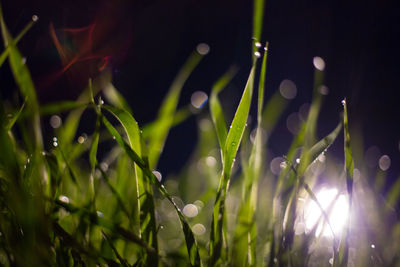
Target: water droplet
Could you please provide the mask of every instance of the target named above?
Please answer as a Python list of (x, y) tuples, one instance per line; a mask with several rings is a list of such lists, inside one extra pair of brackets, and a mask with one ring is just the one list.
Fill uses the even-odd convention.
[(297, 158), (296, 161), (297, 164), (301, 163), (300, 162), (300, 158)]
[(213, 167), (217, 164), (217, 160), (212, 156), (208, 156), (206, 159), (206, 162), (207, 166), (212, 167)]
[(192, 106), (196, 108), (196, 109), (200, 109), (204, 106), (208, 99), (208, 97), (206, 93), (202, 91), (197, 91), (193, 93), (191, 97), (191, 102)]
[(286, 79), (280, 83), (279, 89), (280, 93), (284, 98), (289, 99), (293, 99), (296, 97), (297, 93), (297, 88), (294, 82), (290, 80)]
[(314, 57), (313, 59), (313, 63), (315, 68), (321, 71), (323, 71), (325, 67), (325, 61), (320, 57)]
[(196, 202), (195, 200), (193, 204), (195, 205), (200, 209), (204, 207), (204, 203), (200, 200), (196, 200)]
[(50, 124), (52, 128), (56, 128), (55, 129), (60, 127), (62, 123), (62, 121), (61, 117), (57, 115), (52, 115), (54, 116), (51, 116), (50, 120)]
[(231, 130), (232, 126), (231, 124), (229, 128), (230, 128)]
[(108, 170), (109, 166), (106, 162), (102, 162), (101, 164), (100, 162), (100, 166), (101, 170), (103, 170), (105, 172)]
[(255, 53), (254, 51), (254, 56), (258, 58), (262, 57), (261, 56), (261, 53), (257, 51)]
[(183, 209), (183, 211), (184, 215), (190, 218), (194, 217), (198, 215), (198, 209), (196, 205), (191, 204), (187, 204)]
[(382, 155), (384, 156), (380, 157), (379, 162), (379, 166), (382, 171), (386, 171), (390, 168), (391, 162), (391, 160), (389, 156), (387, 155)]
[(343, 99), (341, 102), (342, 105), (344, 106), (346, 103), (347, 102)]
[(323, 95), (328, 95), (329, 91), (328, 87), (324, 85), (321, 85), (319, 88), (319, 92)]
[(262, 45), (260, 42), (256, 42), (255, 45), (258, 49), (259, 48), (263, 46)]
[(201, 55), (205, 55), (209, 53), (210, 49), (209, 45), (205, 43), (202, 43), (198, 44), (196, 48), (197, 52)]
[(32, 21), (36, 22), (37, 20), (38, 22), (39, 17), (37, 15), (33, 15), (32, 17)]
[(264, 51), (268, 51), (268, 47), (265, 46), (264, 49)]
[(113, 139), (116, 140), (116, 138), (117, 137), (113, 136)]
[(159, 182), (161, 182), (162, 178), (162, 174), (158, 171), (154, 170), (152, 173), (154, 174)]
[(330, 258), (329, 260), (329, 264), (333, 265), (333, 258)]
[(99, 217), (103, 218), (104, 216), (104, 214), (100, 211), (96, 211), (98, 217)]
[(58, 143), (57, 142), (53, 142), (53, 146), (56, 147), (58, 146)]
[(318, 160), (322, 163), (325, 162), (326, 158), (326, 157), (323, 153), (318, 156)]
[(375, 245), (373, 244), (371, 244), (371, 248), (375, 248)]
[[(273, 174), (278, 175), (280, 174), (281, 169), (286, 168), (286, 163), (284, 158), (282, 157), (275, 157), (275, 158), (271, 160), (270, 165), (270, 169)], [(284, 168), (283, 166), (282, 168), (282, 164), (285, 164)]]
[(285, 169), (287, 166), (287, 165), (286, 161), (284, 161), (280, 163), (280, 167), (281, 169)]
[(25, 65), (27, 60), (26, 57), (23, 57), (22, 60), (22, 64)]
[(206, 229), (203, 224), (197, 223), (199, 224), (195, 224), (192, 228), (193, 233), (197, 235), (203, 235), (206, 231)]
[(60, 195), (59, 198), (60, 201), (66, 203), (70, 203), (70, 199), (66, 196), (64, 195)]
[(83, 144), (85, 142), (85, 138), (83, 136), (79, 136), (77, 140), (79, 142), (77, 143)]

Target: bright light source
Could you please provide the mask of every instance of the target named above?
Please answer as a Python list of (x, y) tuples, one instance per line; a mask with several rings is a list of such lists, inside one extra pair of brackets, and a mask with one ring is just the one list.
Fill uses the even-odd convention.
[[(338, 194), (338, 190), (335, 188), (327, 189), (329, 188), (323, 188), (315, 195), (318, 201), (324, 210), (327, 214), (333, 231), (335, 236), (339, 236), (342, 230), (346, 224), (349, 216), (349, 209), (348, 200), (346, 196), (342, 194)], [(305, 222), (306, 230), (309, 231), (316, 225), (318, 224), (316, 232), (316, 236), (318, 236), (322, 233), (323, 236), (333, 237), (331, 229), (328, 224), (324, 220), (321, 210), (316, 202), (310, 199), (306, 205), (304, 211), (304, 218)]]

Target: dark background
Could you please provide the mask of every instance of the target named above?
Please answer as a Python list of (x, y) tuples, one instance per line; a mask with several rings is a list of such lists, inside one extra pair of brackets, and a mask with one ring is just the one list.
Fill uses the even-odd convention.
[[(71, 1), (49, 0), (37, 1), (5, 0), (1, 1), (6, 22), (12, 33), (17, 33), (35, 13), (40, 19), (19, 44), (30, 68), (42, 103), (59, 100), (75, 99), (82, 90), (82, 85), (89, 77), (99, 74), (93, 66), (101, 64), (102, 57), (110, 56), (109, 66), (113, 69), (115, 85), (129, 101), (135, 117), (142, 125), (154, 119), (160, 103), (177, 72), (198, 43), (204, 42), (210, 45), (211, 51), (203, 60), (185, 85), (180, 101), (180, 106), (188, 103), (193, 92), (199, 90), (209, 93), (212, 83), (233, 64), (239, 66), (240, 70), (224, 99), (227, 110), (232, 109), (237, 104), (250, 68), (251, 56), (252, 1), (226, 0), (204, 1), (199, 0), (143, 1)], [(381, 155), (386, 154), (391, 158), (391, 166), (388, 171), (390, 184), (398, 177), (400, 158), (400, 110), (399, 106), (400, 52), (400, 10), (395, 1), (271, 1), (267, 0), (262, 41), (270, 41), (267, 81), (267, 98), (275, 92), (284, 78), (296, 82), (298, 93), (271, 138), (270, 147), (274, 155), (283, 155), (287, 150), (292, 136), (285, 126), (285, 118), (302, 105), (311, 101), (313, 78), (313, 56), (321, 56), (326, 61), (325, 77), (329, 92), (322, 109), (319, 125), (319, 137), (323, 136), (336, 126), (342, 108), (341, 101), (346, 96), (350, 113), (350, 127), (362, 132), (364, 150), (377, 145)], [(49, 33), (50, 22), (59, 34), (64, 28), (80, 28), (96, 23), (93, 35), (93, 48), (92, 59), (77, 64), (76, 69), (79, 75), (71, 77), (53, 75), (62, 69), (62, 65)], [(196, 142), (195, 116), (171, 131), (158, 169), (164, 173), (177, 172), (189, 156)], [(3, 68), (0, 73), (2, 95), (6, 95), (15, 87), (10, 80), (8, 71)], [(85, 32), (75, 35), (76, 47), (85, 46)], [(340, 139), (331, 150), (341, 158), (343, 143)]]

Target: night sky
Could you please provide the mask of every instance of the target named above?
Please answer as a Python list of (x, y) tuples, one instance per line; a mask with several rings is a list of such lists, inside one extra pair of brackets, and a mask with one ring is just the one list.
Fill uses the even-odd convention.
[[(19, 45), (31, 70), (41, 103), (76, 98), (82, 90), (81, 86), (89, 76), (98, 75), (96, 68), (107, 55), (114, 74), (114, 84), (129, 101), (135, 117), (142, 125), (154, 119), (162, 99), (177, 72), (198, 43), (207, 43), (212, 48), (185, 85), (180, 101), (180, 106), (188, 103), (193, 92), (199, 90), (209, 93), (212, 84), (233, 64), (237, 65), (240, 69), (223, 101), (232, 109), (237, 104), (251, 65), (252, 1), (227, 0), (207, 1), (196, 0), (146, 1), (74, 1), (46, 0), (40, 1), (2, 0), (2, 6), (8, 27), (14, 35), (36, 14), (40, 19)], [(326, 61), (325, 82), (329, 90), (320, 115), (319, 136), (324, 136), (337, 125), (342, 108), (341, 101), (346, 96), (350, 114), (350, 126), (361, 131), (365, 150), (373, 146), (379, 147), (380, 155), (389, 155), (392, 163), (389, 172), (390, 184), (399, 176), (400, 164), (400, 110), (399, 106), (400, 72), (400, 7), (395, 1), (267, 1), (262, 42), (270, 41), (266, 89), (267, 98), (275, 92), (283, 79), (290, 79), (297, 85), (297, 94), (271, 138), (271, 150), (277, 155), (282, 155), (287, 151), (292, 135), (286, 128), (285, 119), (302, 105), (311, 101), (313, 78), (312, 57), (319, 56)], [(76, 69), (79, 74), (72, 82), (66, 75), (59, 76), (53, 75), (62, 69), (61, 61), (49, 33), (50, 22), (58, 33), (63, 29), (76, 29), (95, 24), (91, 59), (77, 64)], [(196, 142), (195, 116), (171, 131), (159, 168), (163, 172), (176, 172), (184, 164)], [(4, 96), (15, 86), (9, 81), (9, 72), (3, 68), (0, 73), (2, 87), (1, 91)], [(77, 36), (78, 43), (84, 46), (87, 32), (82, 31)], [(341, 153), (343, 141), (339, 140), (332, 149), (332, 153)]]

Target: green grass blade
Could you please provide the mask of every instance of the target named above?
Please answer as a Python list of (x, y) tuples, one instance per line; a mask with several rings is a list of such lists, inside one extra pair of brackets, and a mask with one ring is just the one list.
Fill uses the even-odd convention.
[(210, 245), (209, 254), (210, 265), (217, 265), (226, 260), (223, 251), (223, 234), (226, 230), (224, 225), (225, 207), (225, 201), (232, 167), (245, 129), (251, 102), (253, 90), (254, 76), (254, 66), (250, 72), (249, 77), (239, 104), (234, 117), (224, 145), (222, 154), (223, 156), (223, 171), (221, 176), (219, 185), (213, 210), (213, 215), (211, 224)]
[(338, 253), (336, 253), (333, 266), (347, 266), (348, 262), (349, 246), (349, 234), (351, 218), (351, 214), (353, 194), (353, 178), (354, 164), (351, 147), (350, 140), (350, 135), (348, 125), (348, 119), (346, 98), (342, 102), (344, 109), (344, 114), (343, 118), (344, 130), (344, 147), (345, 165), (346, 183), (347, 187), (347, 191), (349, 198), (349, 218), (347, 223), (347, 227), (342, 232), (339, 249)]
[[(32, 21), (29, 22), (17, 36), (14, 40), (15, 44), (16, 45), (19, 41), (29, 30), (35, 23), (38, 20), (36, 19), (35, 21), (33, 16)], [(4, 51), (0, 54), (0, 68), (6, 59), (10, 51), (10, 48), (8, 47), (6, 47)]]
[(126, 143), (117, 131), (103, 115), (102, 119), (103, 123), (106, 127), (112, 136), (114, 136), (117, 142), (124, 150), (131, 160), (137, 164), (142, 170), (145, 176), (149, 179), (151, 183), (156, 185), (158, 189), (164, 197), (168, 199), (175, 209), (179, 217), (183, 232), (185, 237), (186, 245), (188, 251), (190, 264), (193, 266), (201, 266), (200, 257), (196, 240), (195, 241), (194, 235), (181, 210), (175, 203), (172, 198), (168, 193), (165, 188), (158, 180), (149, 168), (145, 161)]
[(105, 96), (106, 99), (112, 104), (117, 107), (121, 109), (123, 109), (132, 114), (132, 111), (128, 103), (125, 99), (111, 83), (108, 84), (108, 85), (104, 87), (103, 92)]
[(26, 98), (25, 100), (21, 106), (15, 114), (13, 114), (11, 118), (9, 120), (6, 126), (7, 131), (8, 130), (12, 130), (11, 129), (20, 117), (22, 113), (22, 111), (23, 111), (26, 104)]
[(41, 105), (39, 111), (42, 116), (49, 115), (57, 114), (63, 112), (72, 110), (84, 107), (89, 105), (89, 103), (81, 103), (77, 101), (63, 101), (61, 102), (52, 103), (45, 105)]
[(4, 19), (2, 13), (1, 6), (0, 9), (0, 18), (1, 30), (5, 47), (9, 48), (9, 53), (8, 57), (10, 65), (11, 70), (13, 74), (15, 80), (22, 94), (27, 100), (27, 110), (31, 112), (32, 120), (29, 121), (34, 137), (33, 149), (37, 152), (43, 150), (43, 144), (39, 113), (39, 107), (36, 94), (32, 80), (28, 69), (24, 62), (23, 58), (20, 52), (16, 46), (16, 42), (11, 36), (5, 24)]
[(257, 203), (257, 196), (258, 180), (261, 172), (262, 154), (262, 130), (261, 126), (262, 122), (262, 114), (264, 102), (264, 87), (266, 74), (267, 58), (267, 49), (265, 49), (261, 70), (258, 91), (257, 127), (255, 141), (250, 156), (249, 165), (247, 169), (244, 173), (245, 177), (242, 203), (239, 209), (238, 218), (238, 222), (235, 231), (234, 236), (232, 260), (242, 266), (254, 266), (256, 263), (256, 252), (257, 226), (255, 223), (255, 214)]
[(227, 135), (227, 127), (225, 119), (223, 114), (223, 110), (220, 102), (218, 98), (219, 92), (227, 86), (234, 76), (237, 71), (236, 67), (232, 67), (215, 83), (213, 87), (211, 92), (209, 105), (210, 107), (210, 112), (216, 131), (218, 140), (221, 148), (224, 148), (225, 142)]
[(155, 168), (157, 164), (159, 158), (161, 154), (170, 129), (172, 127), (180, 94), (184, 84), (191, 73), (198, 64), (203, 56), (196, 52), (194, 52), (189, 58), (182, 68), (173, 82), (168, 93), (161, 106), (158, 117), (156, 121), (156, 126), (149, 136), (150, 136), (148, 141), (149, 145), (149, 163), (150, 168)]

